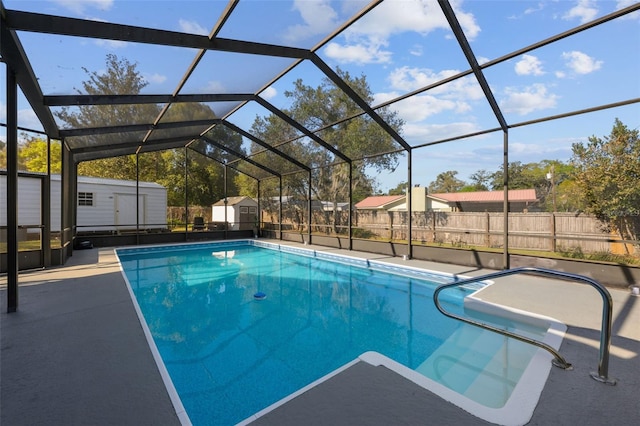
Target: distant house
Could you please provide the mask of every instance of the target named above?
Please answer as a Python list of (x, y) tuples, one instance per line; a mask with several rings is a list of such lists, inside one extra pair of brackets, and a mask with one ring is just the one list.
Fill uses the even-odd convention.
[[(429, 204), (429, 209), (435, 211), (477, 212), (502, 212), (504, 205), (504, 191), (483, 191), (479, 192), (438, 193), (428, 194)], [(536, 206), (538, 201), (535, 189), (508, 190), (509, 211), (514, 212), (525, 212)]]
[[(312, 203), (312, 209), (316, 210), (330, 211), (334, 211), (334, 203), (330, 201), (318, 201), (314, 200)], [(335, 204), (335, 211), (347, 211), (349, 207), (349, 202), (339, 202)]]
[[(426, 187), (413, 187), (411, 203), (413, 212), (430, 211), (473, 212), (503, 212), (504, 198), (504, 191), (496, 191), (467, 192), (449, 193), (440, 193), (426, 194)], [(407, 211), (407, 200), (405, 195), (397, 195), (395, 196), (372, 196), (365, 199), (355, 205), (357, 210), (380, 211)], [(508, 191), (509, 207), (510, 212), (525, 212), (537, 207), (537, 200), (535, 189), (520, 189)]]
[[(374, 196), (368, 197), (356, 204), (355, 206), (357, 210), (382, 211), (407, 211), (407, 199), (406, 195), (393, 195), (391, 196)], [(428, 206), (427, 200), (426, 189), (425, 187), (413, 187), (411, 192), (412, 196), (411, 202), (412, 206), (412, 211), (416, 212), (421, 211), (426, 211)]]
[(396, 195), (392, 196), (372, 196), (368, 197), (354, 205), (357, 210), (371, 210), (386, 211), (398, 206), (402, 204), (404, 205), (406, 204), (405, 195)]
[(212, 205), (212, 222), (227, 222), (229, 225), (229, 229), (236, 230), (249, 230), (254, 229), (258, 216), (258, 202), (249, 197), (245, 196), (238, 196), (234, 197), (226, 197), (226, 204), (224, 198)]
[[(308, 200), (301, 199), (297, 199), (292, 196), (282, 196), (282, 205), (285, 206), (285, 205), (296, 206), (301, 209), (306, 209), (308, 205)], [(312, 210), (334, 211), (334, 203), (331, 201), (320, 201), (314, 199), (311, 203)], [(347, 211), (349, 207), (349, 202), (339, 202), (335, 204), (335, 211)], [(270, 202), (277, 206), (280, 200), (280, 197), (269, 197)]]

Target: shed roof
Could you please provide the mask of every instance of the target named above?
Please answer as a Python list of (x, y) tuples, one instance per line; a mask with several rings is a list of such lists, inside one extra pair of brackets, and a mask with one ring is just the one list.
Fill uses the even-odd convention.
[[(253, 203), (257, 204), (257, 201), (256, 201), (250, 197), (246, 196), (235, 196), (231, 197), (227, 197), (226, 199), (227, 201), (226, 205), (231, 206), (239, 204), (246, 200), (250, 200)], [(213, 204), (213, 206), (224, 206), (225, 204), (225, 200), (224, 198)]]

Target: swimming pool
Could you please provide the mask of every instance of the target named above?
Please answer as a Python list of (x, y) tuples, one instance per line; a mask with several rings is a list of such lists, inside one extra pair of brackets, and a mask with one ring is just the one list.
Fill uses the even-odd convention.
[[(388, 365), (415, 382), (434, 381), (441, 392), (454, 394), (449, 399), (456, 403), (457, 395), (491, 411), (503, 409), (537, 350), (520, 342), (491, 335), (443, 316), (435, 309), (431, 296), (437, 285), (452, 280), (452, 276), (377, 262), (250, 240), (234, 242), (195, 244), (117, 250), (124, 274), (146, 326), (173, 386), (185, 411), (183, 418), (197, 425), (237, 423), (357, 358)], [(467, 302), (481, 284), (443, 293), (447, 310), (483, 315), (480, 308), (472, 308)], [(503, 322), (504, 326), (541, 339), (548, 329), (532, 322), (518, 322), (514, 316)], [(262, 301), (255, 297), (258, 292), (267, 296)]]

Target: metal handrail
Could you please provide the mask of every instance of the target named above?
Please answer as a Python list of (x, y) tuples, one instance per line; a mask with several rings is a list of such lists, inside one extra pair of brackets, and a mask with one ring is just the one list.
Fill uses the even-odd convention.
[(439, 293), (445, 289), (485, 280), (524, 273), (531, 273), (557, 277), (589, 284), (599, 292), (603, 300), (603, 308), (598, 371), (590, 374), (593, 379), (606, 384), (615, 385), (617, 380), (608, 377), (608, 368), (611, 339), (612, 317), (612, 297), (606, 288), (598, 282), (585, 276), (541, 268), (531, 267), (523, 267), (505, 270), (438, 286), (435, 291), (433, 297), (436, 308), (444, 315), (475, 326), (533, 345), (546, 350), (554, 356), (553, 365), (565, 369), (572, 369), (571, 365), (553, 348), (546, 344), (485, 323), (462, 317), (446, 311), (441, 305), (438, 299)]

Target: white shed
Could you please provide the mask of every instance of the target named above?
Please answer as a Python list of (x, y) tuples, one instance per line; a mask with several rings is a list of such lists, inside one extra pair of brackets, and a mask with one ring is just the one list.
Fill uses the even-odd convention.
[[(77, 187), (77, 231), (107, 231), (136, 229), (136, 182), (132, 181), (79, 176)], [(141, 229), (150, 228), (167, 228), (167, 193), (166, 188), (156, 183), (148, 182), (139, 182), (138, 189), (139, 211), (139, 225)], [(41, 223), (41, 178), (22, 176), (18, 178), (18, 225), (37, 225)], [(61, 175), (51, 175), (51, 231), (59, 231), (61, 223)], [(2, 175), (0, 179), (0, 197), (6, 200), (6, 176)], [(0, 225), (7, 225), (6, 209), (0, 209)]]
[(236, 230), (249, 230), (254, 229), (258, 219), (258, 202), (251, 198), (246, 196), (238, 196), (234, 197), (227, 197), (226, 210), (226, 218), (225, 215), (225, 198), (212, 205), (212, 222), (229, 222), (229, 229)]

